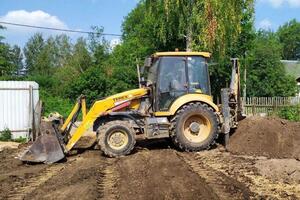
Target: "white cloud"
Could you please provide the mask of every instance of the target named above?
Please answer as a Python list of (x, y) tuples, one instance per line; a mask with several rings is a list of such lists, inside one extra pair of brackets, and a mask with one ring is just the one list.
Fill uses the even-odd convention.
[(300, 0), (288, 0), (290, 7), (300, 7)]
[[(15, 11), (10, 11), (5, 15), (0, 17), (0, 21), (23, 24), (29, 25), (40, 26), (55, 28), (61, 28), (65, 29), (68, 28), (66, 24), (57, 17), (49, 14), (43, 11), (39, 10), (34, 11), (30, 12), (25, 10), (13, 10)], [(19, 27), (7, 25), (4, 26), (6, 26), (13, 31), (33, 31), (27, 28), (23, 27)], [(35, 33), (38, 30), (36, 29), (34, 31)]]
[(272, 25), (271, 21), (267, 19), (263, 19), (263, 20), (259, 22), (258, 27), (258, 28), (262, 29), (267, 30), (271, 29)]
[(281, 6), (284, 2), (286, 0), (268, 0), (268, 1), (273, 7), (277, 8)]
[(272, 7), (277, 8), (278, 8), (284, 5), (285, 4), (286, 4), (290, 7), (292, 8), (296, 8), (300, 7), (300, 0), (259, 0), (262, 2), (266, 2), (270, 4), (271, 4)]
[(110, 40), (110, 48), (113, 49), (118, 45), (122, 43), (121, 42), (120, 38), (114, 38)]

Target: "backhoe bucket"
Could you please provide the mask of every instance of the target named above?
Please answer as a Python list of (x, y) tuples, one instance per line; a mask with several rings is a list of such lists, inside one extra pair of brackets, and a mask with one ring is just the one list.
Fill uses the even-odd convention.
[(19, 159), (22, 161), (32, 162), (39, 163), (46, 163), (48, 164), (57, 162), (63, 159), (65, 156), (62, 148), (57, 137), (55, 135), (51, 134), (45, 134), (43, 135), (38, 137), (36, 141), (30, 146), (28, 150), (27, 150), (21, 155)]

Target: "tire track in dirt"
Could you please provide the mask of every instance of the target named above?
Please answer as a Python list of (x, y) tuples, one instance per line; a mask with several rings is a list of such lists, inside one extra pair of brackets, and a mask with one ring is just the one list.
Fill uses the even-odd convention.
[(142, 149), (133, 154), (118, 159), (114, 165), (115, 170), (112, 174), (118, 173), (118, 178), (114, 180), (116, 184), (115, 183), (114, 191), (116, 191), (114, 198), (123, 200), (142, 199), (179, 199), (218, 199), (218, 198), (212, 189), (205, 183), (203, 179), (195, 174), (186, 163), (179, 158), (175, 150), (168, 149), (150, 150)]
[(31, 179), (26, 180), (25, 184), (18, 186), (20, 187), (15, 187), (8, 195), (7, 199), (10, 200), (20, 200), (24, 199), (24, 197), (32, 192), (36, 189), (41, 185), (54, 176), (66, 167), (62, 164), (54, 164), (52, 165), (51, 165), (47, 168), (35, 176), (30, 178)]
[(65, 168), (60, 171), (45, 182), (37, 187), (33, 192), (25, 197), (25, 200), (34, 199), (44, 199), (48, 200), (61, 199), (98, 199), (104, 196), (103, 191), (100, 186), (103, 182), (105, 174), (104, 169), (106, 168), (107, 162), (105, 157), (101, 157), (99, 151), (86, 151), (81, 154), (76, 155), (68, 158), (67, 163), (64, 163)]
[(251, 191), (244, 185), (236, 180), (232, 178), (225, 175), (225, 174), (210, 167), (200, 160), (196, 160), (194, 154), (188, 153), (181, 153), (177, 152), (178, 156), (185, 162), (189, 165), (192, 170), (202, 178), (204, 179), (207, 184), (211, 187), (218, 197), (219, 199), (223, 199), (225, 200), (229, 199), (236, 200), (245, 199), (249, 199), (252, 195)]
[(115, 167), (115, 163), (117, 162), (117, 159), (114, 159), (110, 158), (107, 162), (107, 164), (104, 170), (100, 171), (99, 172), (99, 178), (97, 179), (98, 187), (99, 192), (101, 196), (101, 199), (118, 199), (118, 193), (116, 187), (117, 181), (118, 183), (119, 176), (118, 172)]
[(300, 185), (296, 184), (286, 183), (270, 180), (260, 175), (254, 165), (257, 159), (250, 157), (241, 156), (233, 155), (227, 152), (223, 152), (218, 150), (212, 150), (208, 152), (200, 152), (193, 155), (196, 160), (196, 162), (201, 163), (206, 166), (217, 172), (224, 174), (224, 176), (232, 178), (232, 179), (244, 184), (252, 193), (254, 199), (300, 199)]

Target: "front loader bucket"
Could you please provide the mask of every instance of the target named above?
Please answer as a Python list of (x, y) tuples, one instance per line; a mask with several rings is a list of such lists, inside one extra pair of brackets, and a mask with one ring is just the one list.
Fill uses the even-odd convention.
[(63, 150), (60, 144), (58, 139), (55, 135), (49, 134), (45, 134), (43, 135), (38, 137), (36, 141), (30, 146), (28, 150), (27, 150), (21, 155), (19, 159), (22, 161), (32, 162), (39, 163), (46, 163), (48, 164), (57, 162), (61, 160), (65, 157)]

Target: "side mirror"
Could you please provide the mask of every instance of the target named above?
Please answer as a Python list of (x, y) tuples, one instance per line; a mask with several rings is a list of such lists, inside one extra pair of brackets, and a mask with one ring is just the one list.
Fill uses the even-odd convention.
[(152, 58), (151, 57), (147, 57), (145, 60), (144, 65), (146, 67), (151, 67), (152, 63)]

